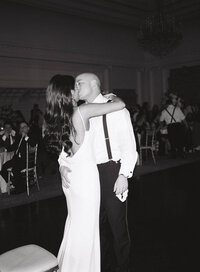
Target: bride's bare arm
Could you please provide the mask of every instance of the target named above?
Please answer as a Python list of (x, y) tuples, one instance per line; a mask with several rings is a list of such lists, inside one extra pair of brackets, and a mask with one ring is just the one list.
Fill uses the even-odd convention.
[(119, 97), (112, 95), (112, 101), (109, 103), (96, 103), (84, 104), (80, 106), (81, 112), (84, 117), (84, 119), (90, 119), (90, 118), (99, 116), (116, 111), (121, 110), (124, 108), (125, 108), (125, 104)]

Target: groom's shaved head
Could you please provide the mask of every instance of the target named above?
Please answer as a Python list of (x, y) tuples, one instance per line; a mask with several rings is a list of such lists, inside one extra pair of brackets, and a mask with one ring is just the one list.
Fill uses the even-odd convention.
[(75, 84), (75, 88), (78, 90), (80, 99), (88, 102), (92, 102), (100, 93), (101, 92), (100, 87), (100, 81), (97, 75), (96, 75), (92, 73), (81, 73), (83, 74), (79, 74), (76, 78)]
[(92, 73), (83, 73), (81, 74), (76, 77), (76, 81), (83, 79), (88, 81), (90, 82), (95, 81), (98, 87), (100, 88), (100, 81), (97, 75), (96, 75)]

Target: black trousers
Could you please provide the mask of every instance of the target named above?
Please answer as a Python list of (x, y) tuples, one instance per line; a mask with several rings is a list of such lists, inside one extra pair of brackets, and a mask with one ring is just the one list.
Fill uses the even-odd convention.
[(180, 123), (173, 123), (168, 125), (168, 134), (171, 147), (171, 151), (172, 155), (175, 155), (177, 152), (180, 156), (183, 152), (183, 148), (185, 143), (185, 131), (183, 125)]
[(101, 196), (100, 219), (100, 231), (101, 253), (101, 271), (127, 271), (129, 266), (130, 244), (130, 238), (128, 229), (127, 218), (127, 201), (122, 202), (118, 199), (113, 191), (114, 185), (118, 176), (120, 167), (120, 163), (110, 161), (110, 162), (103, 164), (98, 165), (99, 174), (100, 176)]
[(13, 168), (12, 171), (14, 176), (13, 183), (13, 184), (15, 187), (16, 192), (20, 192), (24, 191), (25, 187), (24, 183), (22, 179), (20, 171), (25, 168), (25, 162), (24, 162), (19, 158), (16, 156), (14, 156), (11, 160), (7, 161), (2, 167), (1, 174), (5, 181), (8, 182), (8, 174), (7, 169), (12, 167)]

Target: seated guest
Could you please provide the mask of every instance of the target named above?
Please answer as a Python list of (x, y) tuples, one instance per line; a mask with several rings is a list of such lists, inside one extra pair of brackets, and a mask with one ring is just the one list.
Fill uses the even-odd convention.
[(15, 138), (16, 134), (15, 130), (13, 130), (12, 125), (10, 121), (6, 121), (4, 124), (4, 128), (0, 133), (0, 146), (1, 148), (5, 148), (5, 150), (9, 149), (14, 142), (15, 142)]
[(34, 147), (36, 145), (37, 141), (36, 137), (35, 137), (29, 133), (29, 127), (27, 123), (25, 122), (21, 122), (20, 125), (19, 130), (19, 134), (14, 143), (9, 147), (8, 147), (7, 151), (13, 151), (15, 152), (13, 158), (5, 163), (2, 167), (1, 174), (7, 183), (8, 181), (8, 174), (7, 169), (12, 167), (12, 171), (14, 176), (13, 183), (13, 184), (15, 188), (15, 193), (20, 193), (24, 191), (25, 189), (25, 185), (23, 179), (22, 180), (20, 171), (26, 167), (26, 146), (27, 142), (30, 146)]

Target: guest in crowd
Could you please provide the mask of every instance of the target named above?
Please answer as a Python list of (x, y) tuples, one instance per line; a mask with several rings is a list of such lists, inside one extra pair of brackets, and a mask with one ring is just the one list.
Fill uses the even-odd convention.
[(191, 153), (193, 150), (193, 134), (194, 124), (195, 120), (193, 114), (190, 112), (188, 112), (186, 116), (186, 120), (188, 125), (188, 127), (186, 131), (186, 139), (185, 148), (186, 152), (187, 152)]
[(45, 138), (42, 137), (42, 127), (39, 126), (37, 122), (33, 121), (30, 125), (30, 133), (35, 135), (38, 140), (38, 156), (37, 165), (38, 175), (40, 179), (41, 177), (49, 173), (50, 174), (56, 174), (58, 171), (58, 164), (57, 159), (58, 159), (56, 155), (49, 152), (47, 147), (46, 144)]
[(158, 105), (156, 104), (154, 105), (153, 105), (152, 109), (149, 115), (150, 115), (150, 121), (151, 127), (154, 126), (152, 127), (158, 128), (160, 125), (160, 120), (159, 122), (160, 114), (160, 110)]
[(1, 130), (0, 135), (0, 146), (1, 150), (3, 147), (4, 151), (8, 149), (14, 144), (16, 135), (16, 131), (12, 129), (12, 123), (9, 121), (7, 121), (4, 123), (3, 130)]
[(3, 123), (2, 126), (8, 120), (10, 120), (12, 124), (12, 128), (17, 132), (18, 128), (19, 128), (19, 124), (23, 121), (25, 121), (25, 119), (23, 115), (20, 110), (13, 110), (12, 105), (5, 105), (0, 107), (0, 113), (1, 121), (0, 119), (1, 123), (3, 119)]
[(146, 118), (146, 119), (148, 123), (150, 119), (150, 113), (149, 104), (146, 100), (145, 102), (143, 102), (142, 106), (142, 110)]
[(194, 103), (190, 103), (185, 107), (184, 112), (185, 116), (187, 116), (187, 114), (191, 114), (193, 119), (196, 119), (197, 115), (198, 115), (199, 109), (198, 105)]
[(2, 167), (1, 174), (5, 181), (8, 182), (8, 174), (7, 169), (12, 167), (12, 171), (14, 176), (13, 180), (13, 184), (15, 188), (15, 193), (20, 193), (24, 191), (25, 189), (25, 185), (21, 175), (20, 171), (26, 167), (26, 155), (27, 157), (26, 150), (26, 146), (27, 142), (32, 148), (36, 145), (37, 141), (35, 135), (31, 135), (29, 132), (29, 127), (27, 123), (25, 122), (21, 122), (20, 125), (19, 134), (16, 138), (16, 140), (8, 149), (9, 152), (14, 150), (14, 155), (12, 159), (6, 162)]
[(169, 96), (170, 102), (169, 100), (169, 105), (161, 111), (160, 121), (163, 125), (163, 123), (167, 125), (168, 136), (169, 138), (171, 150), (171, 157), (174, 158), (178, 155), (182, 157), (185, 157), (184, 149), (185, 141), (185, 129), (183, 125), (184, 122), (185, 126), (186, 127), (187, 127), (187, 123), (185, 119), (185, 116), (180, 108), (177, 104), (178, 102), (178, 98), (176, 94), (172, 93)]
[(14, 112), (13, 110), (12, 119), (11, 118), (13, 125), (16, 130), (18, 130), (20, 125), (20, 123), (25, 122), (26, 122), (26, 121), (21, 111), (19, 110), (15, 110)]
[(155, 130), (155, 134), (156, 142), (158, 143), (157, 147), (158, 155), (160, 155), (162, 156), (167, 154), (168, 152), (168, 135), (167, 128), (162, 126), (160, 123), (160, 116), (162, 111), (156, 103), (155, 106), (154, 104), (150, 113), (150, 128)]
[(200, 151), (200, 105), (199, 107), (194, 120), (192, 132), (193, 146), (194, 150), (196, 151)]
[(31, 109), (30, 118), (30, 125), (34, 124), (34, 126), (37, 126), (41, 128), (42, 126), (43, 118), (43, 114), (38, 105), (39, 104), (34, 104), (33, 108)]
[(184, 104), (184, 100), (182, 98), (178, 97), (177, 98), (177, 107), (179, 107), (182, 111), (184, 114), (184, 109), (185, 105)]

